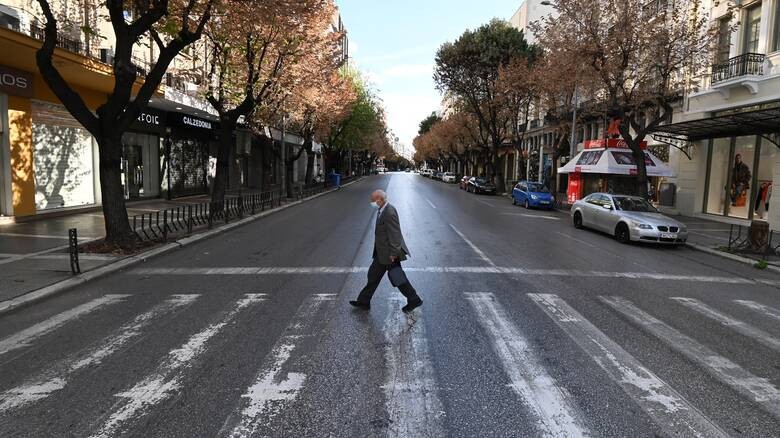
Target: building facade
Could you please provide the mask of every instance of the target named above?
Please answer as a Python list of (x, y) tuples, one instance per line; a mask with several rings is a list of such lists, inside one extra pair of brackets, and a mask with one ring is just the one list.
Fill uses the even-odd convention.
[(780, 209), (772, 207), (773, 182), (780, 177), (780, 70), (780, 0), (745, 1), (736, 12), (729, 11), (724, 4), (713, 4), (711, 11), (712, 26), (720, 29), (718, 45), (711, 66), (701, 80), (698, 89), (688, 95), (683, 107), (676, 115), (672, 124), (660, 128), (655, 137), (673, 143), (670, 159), (678, 175), (671, 181), (677, 186), (674, 211), (687, 215), (699, 215), (721, 221), (745, 224), (755, 220), (768, 221), (771, 229), (780, 230)]

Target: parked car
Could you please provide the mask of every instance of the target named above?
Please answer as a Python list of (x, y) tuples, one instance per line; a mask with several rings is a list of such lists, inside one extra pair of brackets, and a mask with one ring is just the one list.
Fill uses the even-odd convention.
[(512, 193), (512, 201), (513, 205), (522, 205), (526, 208), (536, 208), (553, 209), (555, 199), (548, 189), (542, 183), (530, 181), (520, 181), (514, 186)]
[(454, 173), (450, 172), (445, 172), (442, 176), (442, 181), (446, 183), (455, 183), (456, 181), (456, 176)]
[(485, 194), (495, 194), (496, 190), (495, 186), (490, 180), (486, 178), (477, 177), (473, 177), (469, 179), (467, 186), (467, 191), (478, 194), (480, 193)]
[(420, 171), (420, 175), (424, 177), (428, 177), (430, 178), (432, 174), (432, 171), (429, 169), (423, 169)]
[(576, 228), (591, 228), (611, 234), (619, 241), (623, 243), (634, 241), (677, 245), (684, 244), (688, 237), (688, 231), (686, 225), (662, 214), (651, 204), (646, 200), (640, 197), (627, 195), (617, 195), (602, 193), (593, 193), (574, 203), (571, 209), (571, 215), (573, 223)]
[(442, 180), (443, 172), (435, 172), (432, 178), (436, 180)]
[(471, 176), (464, 176), (460, 179), (459, 184), (459, 188), (463, 190), (466, 190), (468, 183), (468, 182), (471, 178)]

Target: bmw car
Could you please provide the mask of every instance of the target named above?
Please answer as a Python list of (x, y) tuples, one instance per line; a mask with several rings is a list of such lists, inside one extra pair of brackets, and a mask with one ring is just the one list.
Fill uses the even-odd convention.
[(646, 200), (640, 197), (625, 195), (618, 195), (603, 193), (593, 193), (574, 203), (571, 209), (571, 215), (573, 223), (576, 228), (589, 228), (601, 231), (612, 235), (621, 243), (642, 242), (677, 245), (684, 244), (688, 237), (688, 231), (686, 225), (662, 214), (651, 204)]
[(554, 196), (550, 192), (542, 183), (530, 181), (520, 181), (515, 186), (512, 192), (512, 199), (513, 205), (522, 205), (526, 208), (534, 208), (553, 209), (555, 202)]

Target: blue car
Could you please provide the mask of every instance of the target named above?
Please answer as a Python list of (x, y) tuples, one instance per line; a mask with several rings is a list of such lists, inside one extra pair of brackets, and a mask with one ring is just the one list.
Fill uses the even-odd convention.
[(517, 183), (512, 192), (512, 197), (513, 205), (522, 205), (526, 208), (532, 208), (554, 209), (554, 197), (546, 187), (542, 183), (530, 181), (521, 181)]

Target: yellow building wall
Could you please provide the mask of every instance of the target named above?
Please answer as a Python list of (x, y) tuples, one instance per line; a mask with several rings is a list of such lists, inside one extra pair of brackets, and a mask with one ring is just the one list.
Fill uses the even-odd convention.
[(29, 99), (9, 95), (8, 104), (9, 136), (10, 144), (12, 191), (12, 199), (15, 216), (24, 216), (36, 214), (35, 199), (35, 185), (33, 163), (33, 152), (31, 106)]

